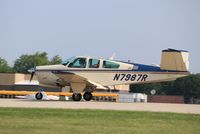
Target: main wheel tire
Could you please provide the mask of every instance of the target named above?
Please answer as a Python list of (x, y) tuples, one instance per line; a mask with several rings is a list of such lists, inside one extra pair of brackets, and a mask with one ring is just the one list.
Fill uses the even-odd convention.
[(91, 92), (85, 92), (83, 96), (83, 97), (86, 101), (90, 101), (92, 98), (93, 97)]
[(74, 93), (72, 96), (73, 101), (80, 101), (82, 99), (82, 95), (79, 93)]
[(37, 92), (39, 93), (36, 93), (35, 97), (37, 100), (41, 100), (43, 98), (43, 94), (41, 92)]

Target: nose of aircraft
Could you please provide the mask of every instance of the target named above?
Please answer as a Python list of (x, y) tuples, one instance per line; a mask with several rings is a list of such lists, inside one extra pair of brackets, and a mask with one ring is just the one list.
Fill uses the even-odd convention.
[(31, 82), (36, 72), (36, 71), (47, 70), (45, 71), (50, 71), (60, 69), (65, 69), (65, 66), (59, 64), (57, 65), (49, 65), (37, 66), (28, 70), (29, 73), (31, 73), (30, 82)]
[(66, 67), (60, 64), (56, 64), (58, 65), (48, 65), (38, 66), (34, 69), (37, 70), (51, 70), (49, 71), (59, 69), (63, 69)]

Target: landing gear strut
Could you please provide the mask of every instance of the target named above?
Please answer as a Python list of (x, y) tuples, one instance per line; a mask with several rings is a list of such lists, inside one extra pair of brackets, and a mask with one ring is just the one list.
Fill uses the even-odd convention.
[(82, 95), (79, 93), (73, 93), (72, 97), (73, 101), (80, 101), (82, 99)]
[(90, 101), (92, 98), (92, 93), (90, 92), (85, 92), (83, 96), (83, 97), (86, 101)]

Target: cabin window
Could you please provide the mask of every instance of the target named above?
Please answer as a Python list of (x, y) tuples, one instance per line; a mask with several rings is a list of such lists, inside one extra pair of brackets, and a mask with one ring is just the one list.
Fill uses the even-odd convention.
[(96, 59), (89, 59), (89, 68), (99, 68), (100, 60)]
[(85, 68), (86, 66), (86, 59), (84, 58), (78, 58), (76, 59), (72, 62), (70, 63), (68, 67), (73, 68)]
[(116, 63), (109, 61), (103, 61), (103, 68), (119, 68), (120, 65)]

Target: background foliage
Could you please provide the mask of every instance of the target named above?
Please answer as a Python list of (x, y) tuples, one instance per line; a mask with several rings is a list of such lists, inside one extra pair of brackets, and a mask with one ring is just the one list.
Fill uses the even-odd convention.
[(14, 64), (13, 70), (16, 72), (21, 73), (28, 73), (28, 70), (35, 67), (35, 66), (44, 65), (49, 65), (58, 64), (62, 62), (62, 60), (60, 56), (58, 55), (54, 56), (51, 60), (49, 60), (48, 55), (46, 52), (36, 52), (35, 54), (27, 55), (29, 54), (25, 54), (21, 55), (18, 59), (17, 58)]
[(145, 93), (149, 95), (150, 95), (150, 91), (154, 89), (155, 90), (157, 95), (179, 95), (184, 96), (186, 104), (187, 103), (200, 103), (200, 74), (192, 74), (186, 77), (180, 78), (174, 81), (170, 82), (164, 82), (157, 83), (143, 84), (131, 85), (130, 88), (130, 92)]

